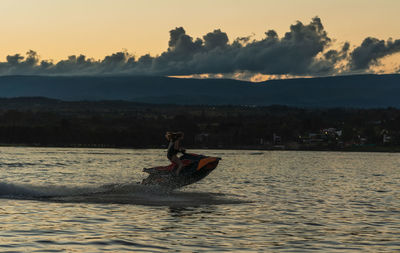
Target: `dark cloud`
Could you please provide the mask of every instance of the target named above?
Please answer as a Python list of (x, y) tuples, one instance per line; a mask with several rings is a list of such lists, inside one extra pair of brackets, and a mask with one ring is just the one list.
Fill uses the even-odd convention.
[(254, 41), (248, 44), (239, 50), (236, 56), (236, 66), (239, 70), (258, 72), (264, 74), (316, 74), (321, 71), (319, 66), (323, 64), (326, 65), (327, 61), (318, 59), (317, 55), (323, 52), (331, 41), (323, 27), (320, 19), (315, 17), (310, 24), (306, 25), (298, 21), (296, 24), (291, 26), (289, 31), (280, 39), (276, 32), (271, 30), (266, 33), (266, 38), (260, 41)]
[(170, 37), (167, 50), (157, 56), (144, 55), (137, 58), (126, 51), (117, 52), (107, 56), (100, 60), (96, 60), (83, 55), (73, 55), (63, 60), (56, 62), (45, 60), (40, 61), (39, 55), (31, 50), (25, 56), (18, 54), (7, 56), (6, 61), (0, 63), (0, 75), (23, 74), (64, 75), (91, 75), (114, 74), (147, 75), (200, 75), (206, 73), (211, 77), (222, 74), (226, 77), (240, 76), (242, 78), (250, 77), (255, 74), (282, 75), (292, 75), (299, 76), (310, 75), (314, 76), (335, 74), (348, 71), (366, 71), (372, 66), (378, 64), (381, 58), (400, 51), (400, 40), (391, 40), (385, 41), (374, 38), (368, 38), (351, 52), (350, 44), (346, 42), (339, 50), (330, 49), (333, 41), (326, 32), (320, 18), (315, 17), (307, 25), (299, 21), (290, 26), (290, 30), (281, 37), (273, 30), (268, 30), (263, 39), (255, 40), (250, 36), (237, 38), (231, 41), (226, 33), (218, 29), (206, 34), (201, 38), (194, 38), (187, 34), (183, 27), (178, 27), (170, 31)]
[(9, 74), (35, 74), (36, 72), (39, 68), (38, 63), (39, 65), (39, 58), (36, 52), (31, 50), (26, 53), (26, 57), (23, 56), (19, 54), (12, 55), (8, 55), (6, 58), (6, 62), (1, 62), (0, 65), (0, 73), (8, 75)]
[(20, 62), (25, 58), (19, 54), (14, 54), (16, 55), (8, 55), (6, 58), (8, 64), (12, 66), (16, 66), (16, 65), (20, 64)]
[(173, 58), (170, 60), (185, 60), (191, 57), (195, 53), (201, 50), (203, 42), (201, 39), (197, 39), (193, 42), (193, 38), (186, 34), (185, 30), (181, 27), (175, 29), (170, 31), (170, 38), (168, 51), (162, 54), (159, 58)]
[(388, 41), (380, 40), (376, 38), (369, 37), (364, 40), (360, 46), (354, 49), (350, 56), (349, 65), (351, 70), (364, 70), (368, 69), (372, 66), (379, 65), (379, 60), (386, 56), (388, 56), (398, 52), (400, 52), (400, 40), (395, 40), (389, 39)]
[(95, 59), (88, 58), (84, 55), (81, 55), (77, 56), (73, 55), (68, 57), (68, 59), (64, 60), (62, 60), (53, 65), (50, 65), (48, 69), (44, 69), (41, 71), (46, 72), (48, 72), (52, 74), (70, 74), (74, 73), (83, 74), (90, 74), (98, 72), (98, 74), (101, 70), (99, 67), (99, 62), (94, 60)]
[(322, 72), (328, 73), (334, 71), (334, 62), (329, 59), (318, 59), (317, 55), (323, 52), (329, 45), (331, 41), (323, 27), (320, 19), (316, 17), (308, 25), (298, 22), (290, 27), (290, 30), (280, 39), (274, 30), (268, 30), (264, 39), (257, 41), (251, 41), (248, 37), (237, 39), (230, 45), (227, 34), (220, 30), (216, 30), (207, 34), (201, 39), (194, 39), (187, 34), (183, 28), (176, 28), (170, 32), (171, 36), (168, 51), (155, 58), (152, 67), (152, 73), (168, 75), (180, 75), (208, 73), (212, 74), (217, 73), (254, 72), (266, 74), (318, 74)]
[(340, 51), (334, 50), (330, 50), (325, 53), (324, 54), (325, 59), (334, 63), (336, 63), (347, 58), (348, 56), (348, 52), (350, 48), (350, 45), (347, 41), (343, 46)]
[(228, 42), (229, 40), (227, 34), (223, 32), (219, 29), (209, 33), (204, 36), (203, 35), (205, 49), (208, 50), (212, 50), (219, 47), (220, 48), (224, 48), (228, 46)]

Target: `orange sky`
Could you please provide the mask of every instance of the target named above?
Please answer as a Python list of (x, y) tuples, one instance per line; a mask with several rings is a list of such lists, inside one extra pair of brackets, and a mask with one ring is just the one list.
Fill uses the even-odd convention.
[[(169, 30), (182, 25), (190, 36), (199, 37), (217, 28), (227, 33), (231, 40), (239, 36), (253, 35), (257, 39), (262, 38), (266, 30), (275, 29), (281, 37), (297, 19), (307, 24), (315, 15), (320, 17), (330, 37), (336, 39), (338, 43), (348, 41), (357, 46), (366, 36), (373, 36), (382, 39), (400, 39), (400, 0), (394, 0), (281, 0), (277, 1), (259, 0), (205, 0), (199, 1), (169, 0), (22, 0), (1, 0), (0, 5), (0, 32), (1, 36), (0, 61), (4, 61), (7, 54), (24, 53), (31, 49), (38, 52), (42, 59), (61, 60), (72, 54), (82, 54), (98, 59), (123, 49), (138, 56), (148, 53), (158, 55), (168, 47)], [(400, 65), (400, 56), (396, 55), (389, 61), (391, 66)]]

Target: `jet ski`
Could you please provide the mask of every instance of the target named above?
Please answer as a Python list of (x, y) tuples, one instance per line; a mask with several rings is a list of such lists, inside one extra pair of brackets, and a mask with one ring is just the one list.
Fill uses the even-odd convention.
[(202, 155), (194, 154), (184, 153), (180, 158), (184, 166), (179, 174), (180, 175), (176, 175), (177, 164), (173, 163), (167, 166), (161, 166), (150, 168), (145, 168), (142, 170), (150, 175), (142, 181), (141, 185), (152, 185), (164, 187), (172, 190), (178, 188), (188, 185), (192, 184), (204, 178), (212, 171), (216, 168), (221, 158), (217, 157), (211, 157)]

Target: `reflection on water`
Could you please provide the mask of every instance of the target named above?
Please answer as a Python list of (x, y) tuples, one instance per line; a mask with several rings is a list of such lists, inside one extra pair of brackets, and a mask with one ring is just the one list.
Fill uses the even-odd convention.
[(0, 239), (0, 251), (76, 251), (80, 252), (95, 251), (141, 251), (154, 252), (177, 251), (193, 252), (238, 251), (260, 251), (385, 252), (400, 251), (400, 154), (368, 153), (243, 151), (205, 150), (199, 152), (224, 157), (219, 167), (206, 178), (198, 183), (173, 192), (137, 185), (145, 175), (141, 168), (167, 164), (164, 151), (158, 150), (69, 149), (23, 148), (0, 148)]

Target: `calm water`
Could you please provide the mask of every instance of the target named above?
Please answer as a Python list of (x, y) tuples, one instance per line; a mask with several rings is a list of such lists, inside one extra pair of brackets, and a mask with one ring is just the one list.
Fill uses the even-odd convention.
[(171, 193), (165, 193), (157, 189), (137, 185), (146, 175), (141, 171), (143, 167), (167, 164), (164, 151), (155, 150), (76, 149), (40, 148), (0, 148), (0, 252), (47, 252), (70, 251), (78, 252), (129, 251), (158, 252), (172, 251), (199, 252), (231, 251), (250, 252), (308, 252), (312, 251), (331, 252), (391, 252), (400, 250), (400, 154), (372, 153), (246, 151), (201, 150), (203, 154), (219, 156), (223, 158), (217, 169), (206, 178), (198, 183)]

